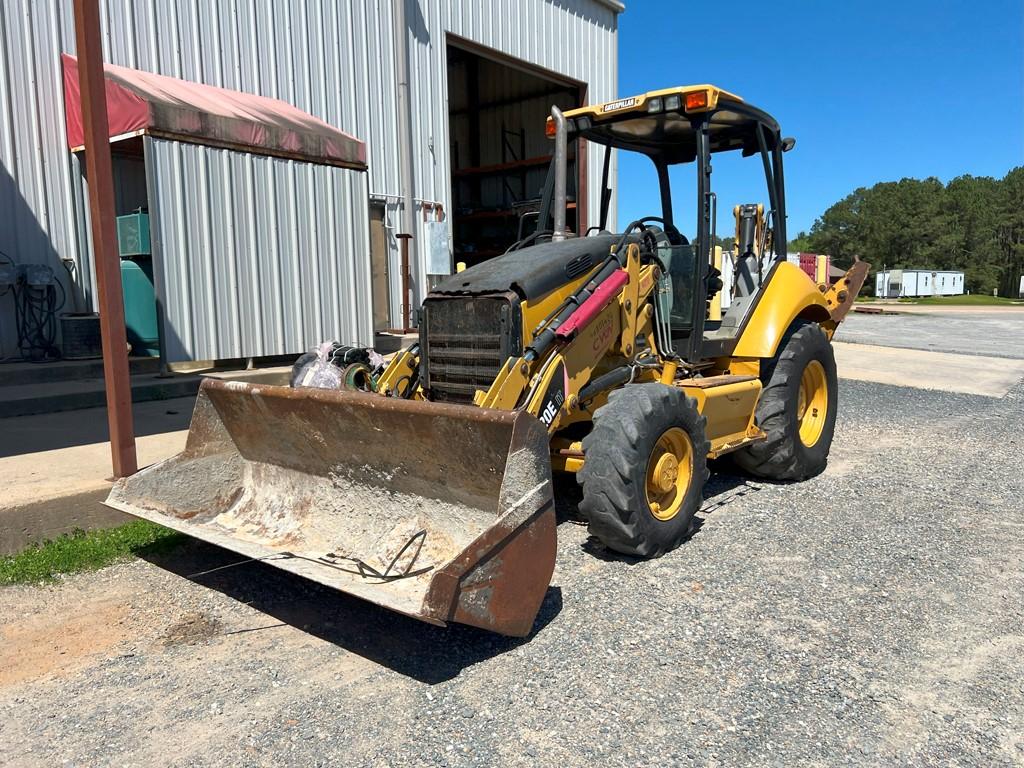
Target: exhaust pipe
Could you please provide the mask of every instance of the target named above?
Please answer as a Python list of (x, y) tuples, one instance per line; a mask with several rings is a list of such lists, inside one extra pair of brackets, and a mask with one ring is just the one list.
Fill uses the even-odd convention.
[(566, 240), (567, 178), (567, 130), (565, 117), (560, 109), (556, 106), (552, 106), (551, 115), (556, 128), (555, 141), (555, 150), (554, 213), (554, 227), (552, 237), (552, 242), (560, 242)]

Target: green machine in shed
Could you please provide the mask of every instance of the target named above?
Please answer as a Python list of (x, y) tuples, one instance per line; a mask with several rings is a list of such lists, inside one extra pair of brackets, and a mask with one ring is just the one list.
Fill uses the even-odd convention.
[(155, 357), (160, 355), (159, 338), (148, 213), (141, 208), (132, 213), (117, 217), (118, 243), (121, 260), (121, 274), (127, 337), (134, 355)]

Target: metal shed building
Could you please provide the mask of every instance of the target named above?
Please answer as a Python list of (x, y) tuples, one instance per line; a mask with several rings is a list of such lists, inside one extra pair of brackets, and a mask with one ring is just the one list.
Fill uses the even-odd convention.
[[(162, 170), (145, 194), (149, 206), (160, 208), (158, 239), (190, 322), (172, 329), (181, 339), (176, 359), (204, 359), (299, 352), (324, 337), (371, 344), (373, 331), (399, 325), (402, 301), (395, 230), (400, 199), (399, 139), (393, 6), (383, 0), (280, 0), (276, 2), (102, 2), (105, 60), (111, 64), (280, 99), (366, 142), (368, 175), (333, 179), (331, 169), (276, 157), (241, 156), (219, 148), (153, 140), (149, 161)], [(411, 68), (413, 185), (417, 208), (411, 303), (415, 307), (429, 286), (428, 272), (491, 256), (506, 244), (539, 186), (550, 149), (543, 138), (543, 120), (552, 102), (564, 106), (612, 99), (616, 94), (618, 1), (603, 0), (404, 0)], [(19, 264), (49, 264), (79, 310), (96, 306), (82, 163), (66, 147), (60, 53), (76, 54), (71, 4), (60, 0), (5, 0), (0, 13), (0, 250)], [(575, 223), (582, 228), (600, 201), (597, 151), (589, 148), (576, 163)], [(120, 207), (138, 198), (139, 158), (115, 158)], [(237, 286), (238, 275), (250, 269), (280, 273), (258, 307)], [(287, 295), (302, 280), (318, 285), (318, 300), (296, 316)], [(14, 343), (13, 309), (7, 297), (0, 297), (0, 339), (8, 355)], [(210, 301), (231, 302), (232, 312), (207, 313)], [(455, 252), (445, 265), (435, 244), (447, 241)], [(185, 201), (209, 212), (204, 218), (185, 214)]]

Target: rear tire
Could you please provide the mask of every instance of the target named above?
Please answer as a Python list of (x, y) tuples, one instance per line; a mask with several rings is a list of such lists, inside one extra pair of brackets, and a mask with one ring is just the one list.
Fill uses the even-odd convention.
[(764, 387), (755, 412), (755, 420), (758, 426), (767, 433), (767, 439), (744, 448), (734, 454), (735, 463), (750, 474), (772, 480), (801, 480), (817, 475), (825, 469), (834, 431), (838, 398), (837, 376), (833, 348), (818, 323), (797, 320), (786, 333), (774, 357), (763, 364), (761, 379)]
[(595, 412), (592, 432), (583, 439), (584, 465), (577, 475), (583, 494), (579, 509), (588, 521), (588, 530), (610, 549), (626, 554), (643, 557), (657, 557), (675, 548), (690, 535), (692, 519), (703, 501), (703, 488), (708, 476), (706, 455), (710, 447), (705, 435), (706, 419), (697, 411), (696, 401), (686, 397), (681, 390), (657, 383), (626, 385), (610, 393), (607, 404)]

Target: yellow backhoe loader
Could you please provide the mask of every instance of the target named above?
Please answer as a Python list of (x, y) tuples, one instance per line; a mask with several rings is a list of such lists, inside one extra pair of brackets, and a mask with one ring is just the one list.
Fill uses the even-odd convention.
[[(184, 452), (117, 483), (107, 504), (430, 623), (460, 622), (519, 637), (530, 632), (554, 568), (556, 537), (551, 471), (575, 473), (583, 491), (580, 509), (592, 533), (613, 551), (657, 558), (688, 537), (712, 458), (730, 454), (741, 467), (760, 477), (796, 481), (823, 471), (836, 420), (837, 378), (830, 340), (863, 283), (868, 265), (859, 262), (834, 286), (820, 285), (787, 260), (783, 154), (794, 146), (768, 114), (716, 86), (700, 85), (667, 89), (565, 112), (554, 108), (546, 126), (555, 148), (540, 205), (537, 230), (498, 257), (446, 278), (423, 300), (418, 342), (375, 369), (364, 350), (333, 347), (327, 363), (341, 355), (344, 370), (327, 385), (300, 365), (289, 386), (206, 380), (201, 389)], [(712, 189), (712, 156), (730, 150), (750, 156), (767, 183), (767, 201), (736, 205), (732, 281), (724, 287), (716, 262), (716, 197)], [(632, 222), (621, 233), (607, 233), (609, 158), (612, 149), (645, 153), (658, 171), (661, 214)], [(606, 147), (599, 225), (577, 234), (566, 229), (568, 142), (582, 139)], [(695, 238), (690, 241), (674, 222), (669, 167), (691, 163), (696, 171)]]

